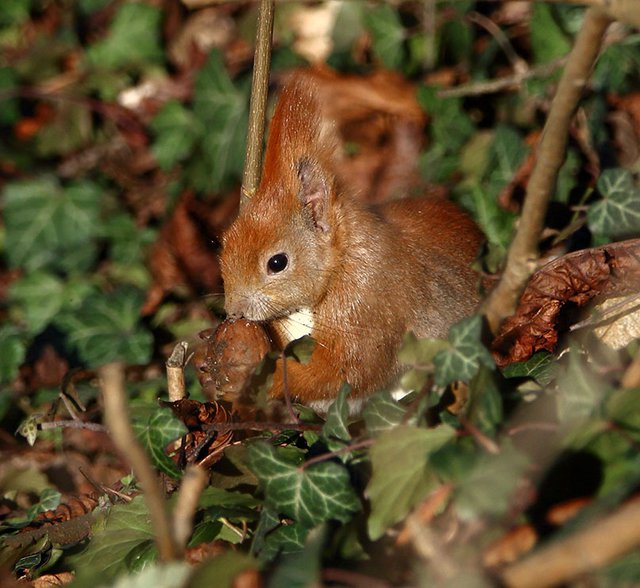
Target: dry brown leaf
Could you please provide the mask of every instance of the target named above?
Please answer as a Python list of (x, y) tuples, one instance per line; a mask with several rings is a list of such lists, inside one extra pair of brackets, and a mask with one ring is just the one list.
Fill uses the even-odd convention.
[(355, 196), (369, 202), (382, 201), (401, 194), (405, 195), (418, 185), (417, 160), (423, 144), (423, 133), (427, 117), (417, 102), (415, 87), (395, 72), (380, 70), (368, 77), (339, 74), (326, 67), (317, 67), (298, 70), (289, 74), (309, 77), (317, 89), (323, 110), (322, 115), (328, 124), (335, 124), (342, 142), (351, 153), (338, 162), (337, 169), (340, 180)]
[(235, 216), (239, 201), (239, 194), (235, 193), (214, 204), (199, 201), (189, 192), (185, 192), (178, 202), (171, 216), (165, 223), (151, 252), (150, 267), (154, 280), (142, 310), (143, 315), (153, 314), (166, 294), (176, 288), (184, 287), (192, 293), (209, 293), (221, 290), (220, 271), (216, 246), (223, 231)]
[(563, 311), (569, 308), (582, 307), (597, 296), (612, 297), (635, 292), (640, 288), (640, 238), (575, 252), (552, 261), (533, 275), (520, 299), (516, 313), (504, 322), (491, 347), (496, 362), (501, 368), (513, 362), (525, 361), (538, 350), (554, 351), (564, 324)]
[(233, 434), (231, 430), (225, 429), (224, 425), (231, 422), (231, 415), (222, 405), (216, 402), (202, 402), (186, 399), (182, 399), (174, 402), (160, 401), (161, 405), (170, 408), (174, 413), (185, 425), (189, 431), (180, 447), (179, 458), (183, 458), (186, 463), (200, 463), (206, 459), (208, 468), (222, 456), (222, 449), (231, 443)]

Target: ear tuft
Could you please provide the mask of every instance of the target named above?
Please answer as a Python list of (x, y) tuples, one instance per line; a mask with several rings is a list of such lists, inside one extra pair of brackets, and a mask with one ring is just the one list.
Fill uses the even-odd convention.
[(331, 180), (319, 162), (310, 158), (304, 157), (298, 161), (297, 172), (300, 183), (299, 199), (304, 209), (308, 210), (315, 228), (323, 232), (329, 231), (329, 212), (331, 192)]

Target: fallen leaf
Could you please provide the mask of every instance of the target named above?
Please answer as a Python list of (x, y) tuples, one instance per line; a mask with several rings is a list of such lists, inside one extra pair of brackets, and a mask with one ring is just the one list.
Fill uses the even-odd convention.
[(499, 367), (526, 360), (539, 350), (553, 351), (563, 330), (566, 326), (563, 311), (570, 308), (582, 307), (598, 296), (613, 297), (636, 292), (640, 289), (640, 239), (633, 239), (603, 246), (574, 252), (554, 260), (536, 272), (529, 281), (521, 297), (515, 314), (504, 322), (491, 346), (494, 358)]

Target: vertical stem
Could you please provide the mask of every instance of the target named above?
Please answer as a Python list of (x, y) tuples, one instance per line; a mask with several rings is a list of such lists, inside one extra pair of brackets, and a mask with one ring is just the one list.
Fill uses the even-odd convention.
[(492, 332), (496, 332), (504, 318), (513, 314), (518, 299), (528, 279), (536, 268), (539, 252), (538, 247), (549, 201), (555, 188), (558, 172), (564, 161), (570, 125), (575, 110), (600, 50), (603, 38), (611, 20), (596, 8), (589, 8), (571, 51), (554, 97), (538, 148), (537, 158), (530, 178), (517, 232), (509, 248), (505, 270), (499, 283), (485, 303), (484, 312)]
[(173, 535), (163, 490), (144, 450), (135, 437), (129, 418), (125, 385), (124, 365), (120, 363), (111, 363), (100, 367), (98, 371), (104, 404), (104, 418), (111, 438), (115, 446), (131, 467), (144, 492), (143, 496), (148, 508), (154, 532), (154, 537), (161, 561), (169, 561), (177, 558), (180, 552)]
[(262, 152), (265, 124), (270, 66), (271, 44), (275, 6), (274, 0), (261, 0), (258, 18), (255, 53), (247, 139), (247, 146), (245, 164), (241, 194), (241, 207), (255, 194), (259, 183), (262, 160)]

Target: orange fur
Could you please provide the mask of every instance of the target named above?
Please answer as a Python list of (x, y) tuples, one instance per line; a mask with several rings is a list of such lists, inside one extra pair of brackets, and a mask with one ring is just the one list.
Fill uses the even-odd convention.
[[(288, 316), (302, 309), (311, 309), (316, 346), (308, 365), (287, 361), (287, 381), (290, 392), (304, 403), (333, 399), (344, 380), (352, 386), (352, 398), (363, 397), (389, 384), (399, 372), (396, 353), (407, 329), (425, 337), (445, 337), (451, 324), (473, 312), (477, 303), (476, 276), (470, 267), (483, 237), (473, 221), (454, 204), (441, 199), (414, 198), (368, 207), (341, 193), (334, 171), (336, 144), (330, 128), (323, 126), (312, 86), (302, 78), (295, 79), (283, 89), (271, 126), (262, 180), (257, 193), (244, 207), (225, 236), (221, 262), (226, 295), (225, 307), (229, 315), (265, 322), (285, 344)], [(275, 273), (268, 271), (269, 259), (283, 252), (289, 261), (285, 270)], [(271, 394), (281, 396), (283, 388), (282, 364), (278, 365)]]

